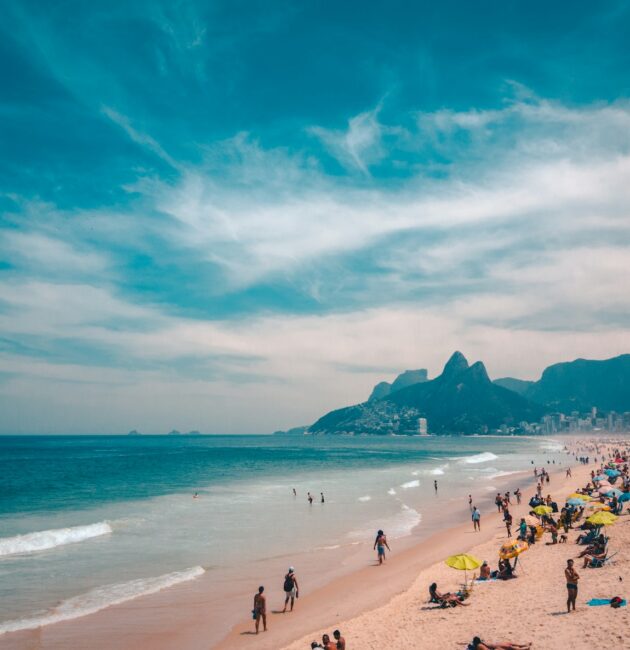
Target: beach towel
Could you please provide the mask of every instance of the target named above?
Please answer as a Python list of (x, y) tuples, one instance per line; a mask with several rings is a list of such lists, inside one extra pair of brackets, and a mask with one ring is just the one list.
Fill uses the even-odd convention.
[[(611, 599), (600, 599), (594, 598), (586, 603), (590, 606), (611, 606)], [(627, 602), (624, 598), (619, 605), (621, 607), (626, 607)]]

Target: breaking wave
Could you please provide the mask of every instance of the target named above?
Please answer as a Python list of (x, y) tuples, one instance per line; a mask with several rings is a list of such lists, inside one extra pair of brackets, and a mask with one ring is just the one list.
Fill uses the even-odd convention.
[(93, 589), (81, 595), (73, 597), (64, 601), (47, 612), (35, 617), (12, 620), (0, 624), (0, 634), (22, 630), (35, 629), (48, 625), (81, 617), (95, 613), (108, 607), (122, 603), (143, 596), (152, 594), (180, 583), (192, 580), (202, 575), (205, 571), (200, 565), (185, 570), (150, 578), (133, 580), (128, 582), (104, 586)]
[(78, 543), (96, 537), (112, 533), (112, 528), (108, 522), (100, 522), (94, 524), (57, 529), (53, 529), (10, 537), (0, 538), (0, 557), (20, 554), (31, 553), (50, 549), (69, 544)]

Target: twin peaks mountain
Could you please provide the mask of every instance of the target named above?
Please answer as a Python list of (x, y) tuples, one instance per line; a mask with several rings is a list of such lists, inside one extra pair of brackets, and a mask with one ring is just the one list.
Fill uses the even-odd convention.
[(442, 374), (429, 381), (426, 370), (409, 370), (402, 374), (391, 384), (383, 382), (376, 386), (367, 402), (333, 411), (325, 415), (307, 429), (310, 433), (403, 434), (416, 434), (420, 432), (421, 419), (427, 419), (429, 431), (434, 434), (473, 434), (499, 429), (503, 426), (515, 427), (521, 422), (537, 422), (544, 415), (553, 411), (589, 410), (593, 405), (605, 410), (630, 411), (630, 354), (603, 361), (578, 360), (573, 362), (557, 364), (546, 369), (538, 383), (509, 378), (491, 381), (482, 362), (470, 364), (460, 352), (455, 352), (444, 367)]

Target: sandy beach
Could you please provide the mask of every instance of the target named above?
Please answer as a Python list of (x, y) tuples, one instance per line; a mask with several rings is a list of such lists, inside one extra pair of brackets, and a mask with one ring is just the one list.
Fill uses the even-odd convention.
[[(428, 586), (435, 581), (442, 592), (455, 591), (462, 582), (462, 575), (446, 566), (443, 561), (459, 544), (458, 552), (468, 552), (496, 566), (498, 549), (506, 537), (505, 528), (497, 515), (484, 518), (485, 533), (491, 536), (476, 544), (475, 537), (458, 528), (447, 536), (447, 543), (433, 548), (433, 555), (425, 545), (417, 551), (430, 558), (431, 566), (420, 571), (409, 588), (381, 606), (349, 619), (341, 617), (330, 618), (327, 625), (315, 628), (295, 642), (282, 646), (286, 650), (300, 650), (310, 647), (310, 642), (337, 628), (341, 630), (349, 647), (366, 648), (402, 648), (429, 647), (439, 650), (465, 647), (476, 635), (493, 642), (533, 643), (536, 648), (553, 648), (628, 647), (627, 632), (630, 626), (629, 608), (589, 607), (585, 603), (592, 598), (627, 597), (628, 570), (630, 566), (630, 519), (626, 514), (605, 531), (610, 535), (610, 553), (617, 553), (612, 564), (600, 569), (581, 568), (581, 560), (575, 562), (580, 579), (577, 611), (567, 615), (564, 570), (567, 558), (575, 558), (583, 548), (574, 544), (578, 533), (570, 530), (568, 543), (548, 546), (539, 542), (522, 556), (517, 579), (476, 584), (469, 606), (443, 610), (428, 604)], [(590, 478), (591, 465), (574, 467), (572, 478), (553, 475), (550, 492), (560, 504), (574, 488), (585, 484)], [(512, 508), (515, 521), (528, 512), (527, 502), (532, 493), (526, 493), (522, 505)], [(393, 559), (389, 566), (378, 569), (389, 582)], [(242, 647), (234, 638), (222, 647)], [(266, 640), (260, 647), (278, 647)], [(442, 561), (432, 562), (440, 554)], [(347, 598), (354, 599), (354, 591)]]

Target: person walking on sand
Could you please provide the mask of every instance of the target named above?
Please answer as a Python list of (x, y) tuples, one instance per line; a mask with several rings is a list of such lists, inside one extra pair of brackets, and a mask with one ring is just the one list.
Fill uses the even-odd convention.
[(517, 499), (517, 504), (521, 505), (521, 501), (522, 495), (520, 489), (521, 488), (517, 488), (514, 493)]
[(574, 559), (568, 559), (565, 571), (566, 584), (568, 593), (567, 602), (567, 611), (570, 612), (572, 606), (574, 612), (578, 591), (578, 582), (580, 577), (574, 568)]
[(480, 532), (480, 520), (481, 516), (479, 511), (475, 505), (473, 509), (471, 517), (473, 522), (474, 530)]
[(469, 494), (468, 500), (469, 506), (470, 511), (472, 512), (473, 505), (472, 504), (473, 502), (472, 495)]
[(382, 530), (378, 530), (373, 549), (377, 549), (378, 559), (378, 564), (382, 565), (385, 560), (385, 547), (391, 552), (391, 550), (388, 544), (386, 536)]
[(333, 633), (333, 637), (335, 638), (336, 642), (336, 650), (346, 650), (346, 643), (339, 630), (335, 630)]
[(266, 618), (266, 598), (263, 594), (264, 590), (264, 586), (260, 586), (254, 597), (253, 612), (253, 617), (255, 621), (255, 628), (256, 634), (258, 634), (260, 621), (262, 618), (263, 624), (263, 628), (265, 632), (267, 631)]
[(283, 588), (285, 592), (285, 601), (282, 613), (286, 613), (287, 606), (290, 599), (290, 611), (293, 611), (295, 599), (299, 597), (299, 591), (298, 582), (293, 567), (289, 567), (288, 573), (285, 576)]
[(435, 492), (437, 495), (438, 489), (438, 481), (436, 480), (434, 480), (434, 486)]

